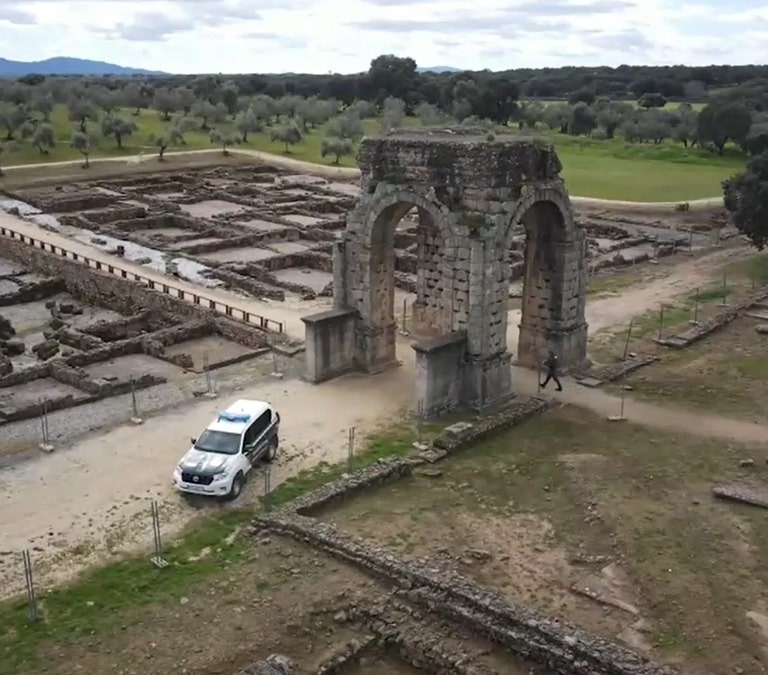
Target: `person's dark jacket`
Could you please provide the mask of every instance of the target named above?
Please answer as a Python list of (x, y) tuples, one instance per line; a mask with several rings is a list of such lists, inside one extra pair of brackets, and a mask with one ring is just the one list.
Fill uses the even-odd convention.
[(554, 353), (550, 353), (545, 362), (545, 366), (549, 372), (554, 374), (557, 370), (558, 362), (557, 356)]

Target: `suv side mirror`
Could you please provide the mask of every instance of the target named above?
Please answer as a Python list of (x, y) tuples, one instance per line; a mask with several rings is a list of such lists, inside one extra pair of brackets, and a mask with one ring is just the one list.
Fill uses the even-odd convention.
[(196, 444), (197, 440), (197, 438), (190, 438), (191, 444), (194, 446)]

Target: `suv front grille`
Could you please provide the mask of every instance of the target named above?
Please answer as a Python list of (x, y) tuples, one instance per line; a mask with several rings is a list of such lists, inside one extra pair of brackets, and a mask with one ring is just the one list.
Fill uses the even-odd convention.
[(181, 477), (183, 482), (202, 485), (210, 485), (213, 479), (213, 476), (207, 475), (202, 475), (196, 474), (189, 472), (182, 472)]

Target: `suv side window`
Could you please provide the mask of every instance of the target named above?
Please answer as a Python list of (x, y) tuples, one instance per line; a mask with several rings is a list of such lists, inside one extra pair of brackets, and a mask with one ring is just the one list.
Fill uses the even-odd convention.
[(244, 438), (244, 448), (256, 442), (265, 430), (267, 429), (271, 422), (271, 411), (267, 410), (252, 423), (251, 427), (246, 432)]

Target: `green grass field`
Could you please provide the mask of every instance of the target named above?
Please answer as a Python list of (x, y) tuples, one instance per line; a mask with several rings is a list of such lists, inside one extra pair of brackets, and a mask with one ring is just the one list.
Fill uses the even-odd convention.
[[(555, 145), (564, 167), (563, 174), (572, 195), (608, 199), (636, 201), (684, 201), (721, 195), (721, 182), (744, 166), (744, 158), (735, 151), (721, 158), (701, 149), (688, 149), (668, 141), (660, 145), (628, 144), (622, 140), (600, 141), (582, 137), (576, 138), (538, 128), (536, 135), (551, 141)], [(68, 119), (66, 109), (60, 106), (54, 110), (51, 121), (56, 131), (57, 147), (46, 156), (27, 143), (10, 144), (0, 158), (4, 166), (80, 159), (81, 155), (69, 145), (72, 126)], [(133, 118), (140, 128), (131, 137), (124, 139), (121, 151), (113, 139), (100, 139), (92, 149), (92, 158), (107, 156), (133, 155), (139, 152), (157, 152), (148, 142), (149, 135), (161, 133), (167, 125), (155, 111), (142, 111), (141, 116)], [(328, 165), (333, 163), (333, 158), (321, 158), (320, 148), (324, 134), (322, 129), (315, 129), (289, 150), (289, 156), (299, 160)], [(284, 154), (284, 144), (271, 142), (267, 132), (249, 135), (249, 141), (243, 147), (269, 153)], [(178, 150), (193, 150), (212, 147), (207, 132), (191, 131), (185, 134), (186, 145), (168, 149), (169, 153)], [(378, 135), (380, 126), (376, 120), (366, 120), (365, 127), (368, 135)], [(355, 166), (355, 157), (341, 157), (340, 166)], [(409, 118), (410, 123), (417, 124), (416, 120)]]

